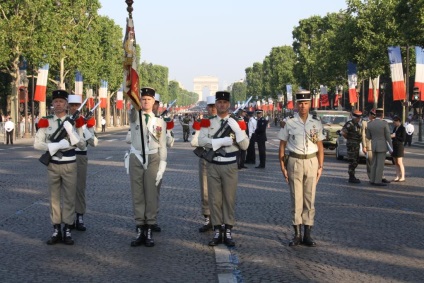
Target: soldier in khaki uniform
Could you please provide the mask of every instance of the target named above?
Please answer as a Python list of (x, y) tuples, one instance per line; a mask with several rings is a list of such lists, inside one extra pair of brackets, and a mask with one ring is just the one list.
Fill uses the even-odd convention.
[(360, 144), (362, 139), (361, 126), (360, 122), (362, 117), (362, 112), (358, 110), (354, 110), (351, 115), (352, 115), (352, 119), (345, 123), (341, 131), (341, 133), (346, 140), (347, 151), (349, 164), (348, 169), (349, 178), (348, 182), (353, 183), (360, 183), (360, 180), (355, 177), (355, 170), (358, 165), (359, 157), (359, 152)]
[[(199, 228), (199, 232), (206, 232), (212, 229), (212, 223), (210, 217), (210, 210), (208, 198), (207, 173), (207, 161), (203, 158), (199, 158), (199, 175), (200, 193), (201, 205), (202, 213), (204, 217), (204, 224)], [(215, 105), (215, 96), (207, 96), (207, 109), (209, 117), (208, 118), (204, 118), (199, 121), (193, 121), (193, 129), (196, 131), (192, 138), (191, 143), (192, 147), (199, 147), (198, 139), (201, 127), (209, 127), (210, 123), (210, 119), (214, 118), (217, 113)]]
[[(40, 119), (38, 126), (39, 128), (36, 134), (34, 144), (35, 149), (49, 152), (52, 157), (47, 167), (48, 173), (48, 181), (50, 197), (50, 215), (54, 230), (53, 234), (47, 242), (50, 245), (55, 244), (62, 240), (61, 222), (65, 224), (63, 228), (63, 243), (70, 245), (74, 244), (71, 234), (70, 227), (74, 222), (75, 216), (75, 201), (77, 181), (77, 168), (75, 152), (75, 146), (84, 151), (86, 145), (85, 140), (79, 136), (74, 127), (70, 122), (66, 120), (67, 116), (66, 112), (68, 107), (68, 93), (63, 90), (57, 90), (52, 93), (54, 112), (56, 114)], [(51, 142), (49, 138), (53, 135), (61, 123), (68, 134), (66, 138), (58, 142)], [(56, 152), (61, 152), (64, 156), (58, 157)], [(63, 201), (61, 205), (61, 195)]]
[[(245, 132), (246, 126), (243, 120), (237, 121), (229, 116), (230, 100), (230, 93), (226, 91), (218, 91), (216, 94), (216, 102), (217, 116), (211, 119), (209, 127), (202, 127), (199, 134), (198, 145), (208, 149), (212, 149), (215, 153), (212, 161), (207, 163), (206, 167), (207, 171), (208, 198), (211, 211), (211, 219), (214, 226), (214, 237), (209, 243), (210, 246), (215, 246), (223, 241), (228, 246), (234, 246), (235, 244), (231, 232), (232, 228), (235, 223), (235, 201), (238, 179), (238, 175), (237, 154), (240, 149), (246, 150), (249, 144), (249, 140)], [(221, 125), (227, 122), (233, 133), (233, 137), (228, 136), (222, 137), (218, 134), (214, 139), (216, 132), (220, 131)], [(224, 153), (217, 154), (217, 151), (222, 148)], [(225, 225), (225, 231), (222, 231), (222, 225)]]
[[(324, 160), (322, 125), (321, 121), (309, 114), (311, 103), (311, 96), (309, 91), (301, 91), (296, 94), (296, 104), (299, 112), (292, 118), (287, 120), (285, 127), (281, 129), (278, 135), (280, 142), (279, 154), (281, 169), (284, 176), (289, 185), (291, 193), (292, 213), (292, 223), (294, 228), (295, 236), (289, 244), (291, 246), (295, 246), (302, 243), (308, 246), (316, 246), (315, 242), (311, 237), (311, 229), (314, 224), (315, 208), (314, 204), (315, 200), (316, 186), (322, 173)], [(304, 236), (302, 242), (301, 229), (301, 225), (304, 225)], [(286, 148), (289, 152), (288, 161), (285, 157)]]
[[(85, 196), (87, 175), (87, 166), (88, 162), (87, 149), (82, 150), (78, 149), (75, 149), (77, 166), (77, 184), (76, 197), (75, 210), (76, 214), (75, 223), (70, 227), (79, 231), (86, 231), (86, 227), (84, 223), (83, 216), (86, 211), (86, 200)], [(80, 137), (83, 137), (87, 145), (94, 147), (99, 143), (94, 131), (95, 120), (92, 116), (87, 122), (81, 114), (77, 119), (75, 125), (76, 130)], [(82, 95), (69, 95), (68, 97), (69, 111), (72, 116), (75, 113), (82, 103)]]
[[(158, 194), (157, 187), (161, 181), (166, 168), (167, 161), (166, 132), (166, 124), (164, 120), (156, 117), (152, 111), (155, 100), (155, 90), (151, 88), (146, 87), (141, 89), (141, 103), (142, 109), (140, 122), (139, 113), (134, 107), (130, 113), (131, 143), (131, 148), (129, 158), (129, 171), (133, 204), (137, 234), (136, 238), (131, 242), (131, 246), (138, 246), (143, 244), (148, 247), (154, 247), (154, 242), (152, 232), (152, 226), (157, 224)], [(143, 158), (142, 142), (144, 142), (144, 149), (145, 153)], [(140, 137), (143, 132), (143, 139)]]

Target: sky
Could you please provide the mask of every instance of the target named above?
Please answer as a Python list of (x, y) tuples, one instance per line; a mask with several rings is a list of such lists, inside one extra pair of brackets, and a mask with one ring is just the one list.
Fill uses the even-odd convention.
[[(252, 66), (256, 62), (262, 62), (274, 46), (292, 45), (293, 40), (292, 35), (293, 28), (298, 25), (300, 20), (315, 15), (324, 16), (328, 13), (337, 12), (347, 8), (346, 0), (215, 0), (211, 1), (201, 0), (157, 0), (151, 1), (134, 0), (133, 9), (133, 16), (135, 28), (136, 41), (141, 47), (141, 56), (140, 61), (168, 67), (169, 71), (169, 80), (179, 81), (186, 90), (193, 91), (193, 79), (198, 76), (214, 76), (219, 78), (219, 89), (223, 90), (232, 83), (245, 78), (245, 69)], [(98, 13), (112, 19), (125, 30), (127, 13), (125, 0), (100, 0), (102, 7)]]

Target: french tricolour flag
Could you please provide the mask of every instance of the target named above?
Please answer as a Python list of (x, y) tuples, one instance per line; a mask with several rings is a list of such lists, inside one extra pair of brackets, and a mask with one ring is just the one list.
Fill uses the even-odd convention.
[[(381, 76), (378, 76), (378, 77), (373, 79), (369, 78), (369, 84), (368, 99), (368, 103), (374, 103), (374, 102), (378, 103), (379, 91), (379, 78)], [(374, 96), (374, 87), (376, 90), (376, 96)]]
[(78, 95), (82, 95), (83, 93), (83, 79), (82, 74), (78, 71), (76, 71), (75, 78), (75, 94)]
[(392, 82), (393, 92), (393, 101), (399, 100), (403, 100), (406, 98), (405, 81), (404, 83), (401, 55), (400, 46), (394, 47), (388, 47), (388, 52), (390, 64)]
[(49, 64), (46, 64), (38, 70), (38, 74), (36, 88), (34, 96), (34, 101), (45, 102), (46, 100), (46, 96), (47, 84), (48, 76)]
[(107, 106), (107, 94), (108, 82), (104, 80), (101, 80), (100, 85), (99, 93), (100, 103), (100, 107), (102, 108), (106, 108)]
[(414, 87), (418, 87), (420, 91), (420, 100), (424, 102), (424, 50), (420, 47), (415, 47), (416, 53), (416, 70)]
[(330, 106), (328, 95), (328, 91), (326, 86), (321, 85), (320, 88), (320, 95), (321, 93), (320, 101), (321, 107), (325, 107)]
[(94, 103), (93, 90), (94, 89), (91, 88), (87, 89), (86, 94), (86, 98), (88, 98), (87, 105), (88, 108), (90, 109), (94, 107)]
[(123, 109), (123, 88), (122, 88), (118, 90), (117, 95), (116, 108), (120, 110)]
[(294, 108), (293, 101), (292, 89), (292, 85), (286, 85), (287, 97), (287, 109), (292, 109)]
[(353, 62), (348, 62), (348, 75), (349, 95), (349, 102), (352, 103), (357, 103), (356, 84), (357, 86), (357, 75), (356, 64), (352, 63)]

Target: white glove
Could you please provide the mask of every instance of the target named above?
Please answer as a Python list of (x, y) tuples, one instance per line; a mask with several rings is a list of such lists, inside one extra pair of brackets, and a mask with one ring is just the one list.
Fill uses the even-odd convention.
[(124, 166), (126, 169), (127, 174), (129, 174), (129, 152), (126, 152), (124, 156)]
[(234, 119), (230, 117), (229, 119), (228, 117), (228, 124), (231, 128), (235, 134), (236, 138), (236, 142), (240, 142), (246, 138), (246, 136), (245, 131), (242, 130), (239, 125), (237, 121)]
[(213, 151), (215, 151), (224, 146), (231, 146), (233, 143), (233, 141), (231, 137), (226, 137), (222, 138), (212, 139), (212, 143)]
[(158, 186), (162, 178), (166, 168), (167, 162), (165, 161), (160, 161), (157, 174), (156, 181), (155, 185)]
[(49, 151), (50, 155), (52, 156), (58, 151), (61, 149), (66, 149), (70, 147), (70, 146), (69, 142), (65, 139), (62, 139), (62, 140), (58, 142), (50, 143), (47, 144)]
[(71, 145), (73, 145), (77, 144), (80, 140), (79, 136), (77, 134), (74, 130), (74, 129), (72, 125), (69, 121), (65, 121), (63, 125), (64, 128), (68, 134), (68, 137), (69, 135)]
[(86, 141), (92, 138), (93, 137), (91, 133), (87, 128), (86, 125), (84, 125), (82, 126), (83, 130), (84, 138)]
[(174, 138), (171, 132), (172, 131), (167, 131), (166, 136), (166, 144), (168, 148), (174, 147), (173, 146), (174, 142)]

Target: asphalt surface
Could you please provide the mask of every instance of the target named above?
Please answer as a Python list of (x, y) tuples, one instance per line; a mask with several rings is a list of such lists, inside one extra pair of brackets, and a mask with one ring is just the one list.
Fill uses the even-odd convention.
[[(424, 244), (422, 240), (424, 229), (424, 197), (422, 172), (424, 148), (417, 142), (405, 149), (406, 183), (390, 183), (388, 187), (373, 187), (368, 184), (364, 163), (357, 168), (357, 177), (362, 180), (361, 184), (348, 184), (347, 161), (336, 160), (334, 151), (326, 151), (324, 171), (317, 190), (315, 227), (312, 234), (318, 247), (288, 247), (292, 234), (288, 186), (283, 180), (277, 157), (279, 142), (276, 138), (278, 128), (268, 128), (267, 158), (266, 169), (255, 169), (253, 165), (239, 172), (239, 181), (234, 232), (236, 247), (229, 249), (224, 246), (212, 248), (207, 245), (213, 233), (199, 233), (198, 229), (202, 223), (197, 165), (197, 158), (193, 153), (189, 143), (183, 143), (181, 127), (176, 122), (175, 135), (177, 139), (168, 156), (168, 167), (165, 173), (161, 191), (160, 210), (158, 220), (163, 232), (154, 233), (155, 247), (129, 247), (135, 234), (129, 180), (123, 165), (123, 156), (128, 147), (124, 140), (128, 128), (109, 128), (106, 133), (99, 133), (99, 147), (90, 149), (87, 188), (87, 212), (85, 216), (86, 232), (73, 231), (74, 246), (59, 244), (50, 247), (45, 243), (52, 233), (49, 215), (46, 167), (38, 161), (41, 152), (32, 149), (32, 139), (18, 139), (13, 146), (0, 144), (0, 282), (424, 282)], [(395, 177), (394, 166), (386, 162), (385, 175), (389, 180)]]

